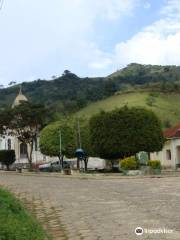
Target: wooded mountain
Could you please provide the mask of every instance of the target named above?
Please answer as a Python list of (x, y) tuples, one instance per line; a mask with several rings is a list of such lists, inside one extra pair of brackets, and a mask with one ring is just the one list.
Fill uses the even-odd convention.
[[(90, 102), (105, 98), (112, 95), (116, 91), (115, 86), (111, 81), (105, 81), (105, 78), (80, 78), (74, 74), (68, 71), (66, 71), (62, 76), (57, 78), (53, 80), (41, 80), (39, 79), (32, 82), (23, 82), (22, 85), (23, 94), (25, 94), (28, 98), (28, 99), (34, 103), (41, 104), (45, 104), (49, 108), (54, 110), (58, 112), (70, 112), (75, 111), (86, 105)], [(19, 90), (19, 84), (14, 86), (10, 87), (0, 90), (0, 108), (11, 105)]]
[[(143, 65), (132, 63), (123, 69), (103, 78), (81, 78), (67, 70), (65, 71), (61, 77), (58, 77), (53, 80), (43, 80), (39, 79), (32, 82), (26, 82), (22, 83), (23, 92), (28, 98), (28, 99), (34, 103), (43, 104), (53, 113), (65, 113), (74, 112), (88, 105), (89, 103), (104, 99), (115, 94), (117, 92), (122, 91), (130, 87), (133, 88), (137, 86), (150, 89), (153, 91), (168, 92), (176, 92), (180, 93), (180, 86), (179, 82), (180, 78), (180, 67), (172, 66), (163, 66)], [(0, 89), (0, 108), (6, 107), (11, 105), (19, 90), (19, 85), (15, 85), (4, 89)]]

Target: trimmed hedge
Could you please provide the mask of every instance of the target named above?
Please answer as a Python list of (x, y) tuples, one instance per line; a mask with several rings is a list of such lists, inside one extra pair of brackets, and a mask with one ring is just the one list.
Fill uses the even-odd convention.
[(15, 161), (16, 160), (15, 155), (15, 151), (13, 150), (0, 150), (0, 163), (3, 163), (1, 164), (6, 165), (7, 169), (8, 170), (9, 170), (9, 166), (13, 164)]
[(149, 166), (153, 169), (161, 169), (161, 162), (158, 160), (149, 160), (148, 162), (148, 166)]
[(120, 165), (123, 170), (136, 170), (138, 167), (138, 163), (135, 157), (130, 157), (126, 158), (122, 160), (121, 159)]

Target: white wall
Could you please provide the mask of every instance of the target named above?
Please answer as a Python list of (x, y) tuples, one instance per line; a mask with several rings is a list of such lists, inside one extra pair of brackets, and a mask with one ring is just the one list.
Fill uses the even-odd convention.
[[(151, 160), (160, 160), (162, 165), (162, 166), (167, 167), (175, 168), (178, 163), (180, 164), (180, 151), (178, 151), (178, 146), (180, 149), (180, 138), (174, 138), (176, 139), (172, 139), (165, 142), (167, 143), (165, 143), (162, 151), (156, 153), (152, 153), (151, 156)], [(168, 160), (167, 157), (167, 150), (170, 150), (171, 152), (171, 160)]]

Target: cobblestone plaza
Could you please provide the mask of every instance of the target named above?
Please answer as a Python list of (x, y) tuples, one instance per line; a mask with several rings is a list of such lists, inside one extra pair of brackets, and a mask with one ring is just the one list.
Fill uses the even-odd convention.
[[(176, 177), (131, 179), (126, 178), (118, 179), (108, 179), (104, 177), (97, 179), (59, 178), (58, 177), (26, 176), (7, 174), (0, 174), (0, 185), (10, 190), (28, 206), (36, 215), (39, 220), (55, 239), (63, 239), (78, 240), (82, 239), (89, 240), (109, 240), (113, 239), (118, 240), (152, 239), (165, 240), (180, 240), (180, 178)], [(147, 231), (142, 235), (138, 237), (135, 233), (136, 227), (141, 227)], [(166, 229), (171, 231), (167, 233), (152, 233), (151, 229)]]

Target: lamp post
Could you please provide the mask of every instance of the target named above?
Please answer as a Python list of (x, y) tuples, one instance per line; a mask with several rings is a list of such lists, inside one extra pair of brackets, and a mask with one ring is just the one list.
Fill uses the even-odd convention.
[(78, 153), (77, 155), (77, 151), (80, 152), (78, 150), (81, 149), (82, 149), (81, 136), (81, 132), (80, 127), (79, 118), (77, 118), (77, 143), (78, 149), (77, 149), (76, 153), (77, 157), (77, 168), (79, 171), (82, 166), (82, 160), (80, 156), (79, 155)]
[(61, 171), (63, 171), (63, 162), (62, 149), (62, 133), (60, 129), (59, 134), (59, 149), (60, 161), (61, 167)]
[(38, 150), (38, 144), (39, 146), (38, 141), (39, 133), (37, 128), (36, 130), (36, 134), (35, 147), (35, 151), (36, 163), (36, 167), (38, 170), (37, 166), (38, 158), (37, 154)]
[(81, 133), (80, 129), (79, 118), (78, 121), (78, 136), (79, 146), (80, 150), (82, 148), (81, 137)]

